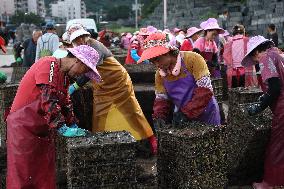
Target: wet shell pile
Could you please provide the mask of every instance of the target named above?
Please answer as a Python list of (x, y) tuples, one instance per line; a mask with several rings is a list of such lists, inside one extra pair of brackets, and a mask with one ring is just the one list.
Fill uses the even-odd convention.
[(225, 128), (206, 125), (196, 122), (183, 123), (185, 124), (180, 128), (175, 128), (159, 130), (158, 132), (159, 142), (159, 153), (157, 162), (158, 178), (158, 182), (159, 188), (172, 188), (211, 189), (223, 189), (227, 182), (226, 173), (226, 162), (225, 141), (227, 141), (225, 133)]
[(3, 121), (3, 116), (6, 110), (11, 107), (12, 104), (17, 91), (18, 85), (19, 84), (3, 84), (1, 85), (0, 86), (0, 139), (1, 139), (0, 143), (0, 147), (1, 147), (5, 144), (6, 136), (6, 124), (4, 120)]
[(6, 150), (4, 148), (0, 147), (0, 188), (2, 189), (6, 188), (5, 187), (6, 182), (5, 184), (6, 171)]
[(91, 131), (92, 127), (92, 123), (93, 107), (93, 88), (90, 82), (82, 88), (74, 92), (71, 96), (72, 101), (73, 105), (74, 113), (76, 117), (79, 121), (79, 127), (82, 128), (86, 129), (90, 131)]
[(213, 89), (214, 95), (216, 99), (219, 102), (217, 103), (221, 103), (223, 100), (223, 79), (221, 78), (211, 78), (211, 82)]
[(17, 67), (13, 67), (13, 70), (11, 78), (11, 83), (20, 83), (21, 80), (27, 71), (28, 71), (29, 67), (25, 67), (19, 66)]
[(130, 188), (136, 184), (136, 175), (135, 152), (135, 140), (128, 132), (119, 132), (97, 133), (93, 136), (80, 138), (69, 138), (66, 140), (67, 156), (67, 180), (69, 189), (111, 188)]
[(111, 47), (109, 48), (116, 59), (119, 63), (124, 64), (125, 64), (125, 62), (127, 54), (127, 50), (122, 49), (120, 48)]
[[(259, 114), (255, 116), (248, 116), (246, 109), (250, 104), (252, 102), (256, 101), (262, 93), (258, 90), (248, 90), (240, 88), (239, 89), (231, 90), (229, 94), (229, 104), (230, 102), (228, 117), (229, 121), (228, 122), (227, 130), (226, 131), (228, 135), (227, 148), (228, 170), (228, 178), (230, 181), (229, 185), (242, 185), (249, 184), (254, 181), (260, 180), (263, 173), (264, 155), (267, 142), (270, 136), (270, 129), (272, 122), (272, 114), (269, 108)], [(237, 103), (243, 103), (238, 105)]]
[(3, 118), (3, 117), (5, 110), (11, 106), (14, 98), (15, 97), (18, 86), (17, 84), (4, 84), (0, 85), (0, 188), (5, 188), (6, 167), (6, 123)]

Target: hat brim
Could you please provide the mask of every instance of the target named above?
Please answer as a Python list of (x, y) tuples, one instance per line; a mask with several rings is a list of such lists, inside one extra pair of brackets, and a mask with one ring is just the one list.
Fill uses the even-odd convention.
[(157, 46), (155, 47), (149, 48), (143, 51), (143, 52), (140, 59), (139, 59), (137, 63), (140, 63), (146, 60), (148, 60), (152, 58), (157, 57), (164, 54), (168, 53), (170, 50), (171, 49), (161, 46)]
[(247, 67), (255, 64), (255, 60), (254, 62), (252, 58), (250, 55), (251, 52), (256, 48), (263, 43), (264, 43), (268, 42), (273, 44), (273, 42), (267, 39), (266, 39), (262, 41), (259, 41), (259, 43), (257, 43), (254, 47), (249, 50), (248, 50), (241, 63), (243, 66)]
[(149, 36), (149, 33), (139, 32), (138, 35), (143, 36), (144, 35), (145, 36)]
[(225, 32), (225, 30), (219, 27), (215, 27), (217, 28), (210, 28), (204, 29), (204, 31), (209, 30), (218, 30), (218, 34), (224, 34)]
[(185, 38), (189, 38), (193, 36), (193, 35), (202, 31), (204, 30), (202, 29), (200, 29), (194, 32), (189, 35), (186, 35)]
[(251, 66), (256, 64), (256, 63), (251, 56), (245, 56), (241, 63), (243, 65), (241, 66), (247, 67)]
[(93, 80), (100, 81), (101, 81), (101, 77), (96, 68), (96, 65), (90, 62), (89, 61), (88, 59), (84, 57), (81, 53), (74, 48), (68, 48), (66, 49), (70, 52), (84, 64), (91, 69), (91, 72), (86, 73), (89, 78)]
[(70, 36), (70, 41), (72, 44), (73, 40), (74, 40), (79, 37), (85, 35), (91, 36), (92, 35), (88, 32), (84, 30), (76, 30), (78, 31), (74, 31)]

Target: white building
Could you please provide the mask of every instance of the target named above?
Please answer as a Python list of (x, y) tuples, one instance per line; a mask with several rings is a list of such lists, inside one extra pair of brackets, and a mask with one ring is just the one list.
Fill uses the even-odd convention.
[(15, 12), (21, 12), (28, 13), (32, 12), (33, 13), (39, 15), (43, 17), (45, 17), (46, 13), (44, 2), (44, 0), (13, 0), (14, 2)]
[(15, 13), (15, 9), (14, 0), (0, 0), (0, 21), (5, 21), (7, 20), (9, 16), (13, 15)]
[(54, 17), (61, 18), (66, 20), (82, 18), (86, 18), (86, 6), (84, 1), (80, 0), (64, 0), (60, 1), (56, 2), (58, 3), (51, 4), (50, 9), (51, 7), (51, 11), (52, 17)]

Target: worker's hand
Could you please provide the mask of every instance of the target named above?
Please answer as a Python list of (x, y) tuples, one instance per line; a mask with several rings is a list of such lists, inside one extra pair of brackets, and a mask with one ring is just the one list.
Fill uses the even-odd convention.
[(70, 128), (78, 128), (78, 125), (75, 123), (71, 125)]
[(77, 90), (80, 88), (77, 84), (76, 82), (74, 83), (73, 84), (69, 86), (68, 90), (68, 94), (71, 95)]
[(141, 63), (145, 64), (149, 64), (151, 62), (148, 60), (146, 60)]
[(67, 127), (65, 123), (62, 127), (58, 128), (58, 132), (63, 136), (68, 137), (79, 137), (86, 136), (88, 132), (89, 131), (79, 128), (75, 128)]
[(246, 108), (246, 109), (248, 113), (248, 115), (253, 116), (261, 112), (262, 110), (262, 109), (259, 103), (258, 103), (251, 105), (247, 107)]
[(164, 120), (160, 118), (156, 119), (153, 120), (153, 125), (156, 132), (158, 129), (164, 128), (163, 127), (165, 124), (165, 120)]
[(188, 119), (186, 115), (180, 111), (176, 112), (173, 113), (172, 125), (176, 127), (178, 127), (182, 125), (183, 123), (188, 122)]

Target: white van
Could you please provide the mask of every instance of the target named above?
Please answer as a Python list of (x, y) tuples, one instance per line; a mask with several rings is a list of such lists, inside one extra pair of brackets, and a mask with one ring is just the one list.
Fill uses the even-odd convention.
[(94, 20), (95, 19), (89, 19), (85, 18), (87, 19), (77, 19), (69, 20), (67, 23), (66, 28), (66, 32), (67, 30), (70, 26), (71, 25), (75, 23), (79, 23), (83, 25), (86, 29), (91, 30), (94, 32), (97, 32), (97, 29), (96, 24)]

